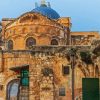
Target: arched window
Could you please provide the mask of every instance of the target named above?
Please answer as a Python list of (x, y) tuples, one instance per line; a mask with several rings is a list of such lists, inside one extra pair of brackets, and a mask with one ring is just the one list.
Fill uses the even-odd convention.
[(34, 45), (36, 45), (36, 39), (32, 38), (34, 37), (29, 37), (26, 41), (26, 47), (30, 47)]
[(10, 40), (8, 42), (8, 50), (12, 50), (13, 48), (13, 42), (14, 41)]
[(52, 39), (51, 41), (51, 45), (58, 45), (58, 41), (56, 39)]
[(19, 80), (15, 79), (16, 80), (12, 80), (12, 81), (8, 83), (7, 88), (7, 100), (18, 100), (19, 88)]

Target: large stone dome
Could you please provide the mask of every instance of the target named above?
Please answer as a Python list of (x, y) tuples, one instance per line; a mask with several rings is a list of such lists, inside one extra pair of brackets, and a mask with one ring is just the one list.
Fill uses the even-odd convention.
[(60, 18), (60, 15), (54, 10), (50, 7), (48, 7), (45, 5), (41, 5), (40, 7), (36, 7), (36, 8), (32, 10), (32, 12), (36, 12), (48, 17), (48, 18), (52, 19), (56, 19)]

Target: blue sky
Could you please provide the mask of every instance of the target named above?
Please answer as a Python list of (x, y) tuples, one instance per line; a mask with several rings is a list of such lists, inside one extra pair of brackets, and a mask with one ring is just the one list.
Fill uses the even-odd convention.
[[(71, 17), (72, 25), (72, 31), (100, 31), (100, 0), (48, 0), (46, 1), (51, 2), (51, 4), (52, 8), (56, 10), (60, 15), (60, 16), (65, 17)], [(1, 0), (0, 3), (0, 21), (3, 18), (14, 18), (18, 17), (22, 14), (26, 12), (31, 11), (34, 7), (35, 2), (40, 2), (40, 0)]]

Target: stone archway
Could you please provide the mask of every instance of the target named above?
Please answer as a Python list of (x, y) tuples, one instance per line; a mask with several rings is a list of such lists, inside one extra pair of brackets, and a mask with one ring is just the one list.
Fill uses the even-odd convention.
[(15, 80), (11, 80), (7, 85), (6, 92), (6, 100), (18, 100), (19, 91), (19, 87), (20, 83), (19, 79), (13, 79)]
[(85, 77), (89, 77), (89, 70), (86, 64), (82, 62), (79, 62), (77, 65), (78, 67), (84, 75)]

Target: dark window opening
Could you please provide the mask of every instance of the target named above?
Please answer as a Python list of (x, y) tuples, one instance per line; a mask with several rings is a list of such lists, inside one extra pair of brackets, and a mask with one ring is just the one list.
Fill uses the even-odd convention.
[(52, 39), (51, 41), (51, 45), (58, 45), (58, 41), (56, 39)]
[(69, 75), (69, 69), (70, 71), (69, 66), (62, 66), (62, 69), (63, 75)]
[(28, 47), (32, 47), (30, 46), (36, 45), (36, 40), (34, 38), (30, 37), (26, 40), (26, 46)]
[(59, 96), (65, 96), (66, 94), (65, 89), (66, 88), (62, 87), (60, 88), (59, 89)]

